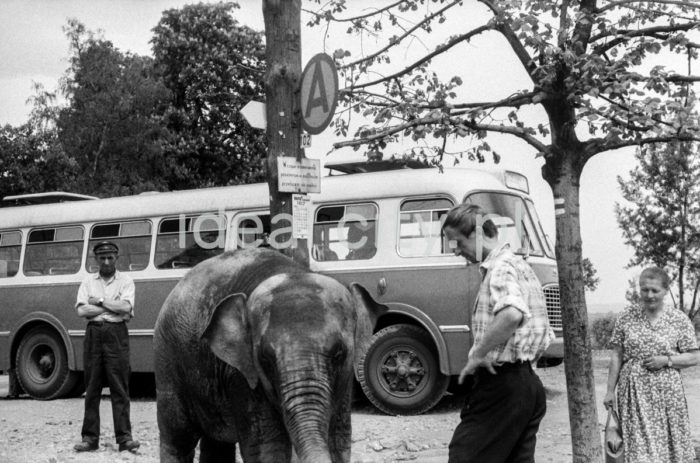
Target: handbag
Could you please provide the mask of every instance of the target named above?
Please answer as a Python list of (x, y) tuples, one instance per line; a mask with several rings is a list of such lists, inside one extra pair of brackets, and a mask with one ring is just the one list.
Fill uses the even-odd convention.
[(618, 414), (614, 406), (608, 409), (607, 423), (606, 421), (604, 442), (605, 452), (605, 463), (624, 463), (624, 448), (621, 428)]

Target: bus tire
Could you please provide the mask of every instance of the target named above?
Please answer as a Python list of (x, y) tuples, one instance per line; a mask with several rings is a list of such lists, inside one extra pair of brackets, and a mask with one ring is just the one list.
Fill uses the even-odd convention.
[(437, 404), (444, 394), (449, 383), (449, 377), (440, 372), (437, 353), (431, 338), (425, 330), (412, 325), (400, 324), (384, 328), (373, 335), (367, 348), (360, 358), (357, 368), (357, 378), (366, 396), (379, 410), (391, 415), (412, 415), (424, 413)]
[(54, 330), (44, 327), (38, 327), (30, 330), (23, 338), (17, 351), (16, 362), (17, 377), (24, 391), (33, 398), (43, 400), (49, 400), (63, 397), (71, 393), (75, 388), (80, 376), (77, 372), (69, 371), (66, 349), (60, 337)]

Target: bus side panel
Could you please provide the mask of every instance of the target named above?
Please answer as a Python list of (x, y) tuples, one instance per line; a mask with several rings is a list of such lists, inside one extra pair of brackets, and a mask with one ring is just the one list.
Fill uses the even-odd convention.
[[(345, 284), (356, 282), (362, 284), (378, 302), (404, 304), (415, 307), (423, 312), (438, 326), (451, 326), (470, 325), (473, 306), (480, 282), (480, 276), (476, 266), (466, 266), (462, 264), (457, 266), (438, 266), (430, 265), (406, 267), (399, 267), (377, 271), (363, 269), (351, 270), (336, 270), (326, 273)], [(461, 332), (443, 333), (448, 353), (447, 363), (450, 375), (458, 374), (466, 363), (471, 338), (470, 333)], [(377, 289), (382, 277), (386, 282), (386, 293), (380, 296)]]
[(0, 373), (6, 373), (10, 368), (10, 353), (9, 334), (5, 331), (0, 333)]
[[(9, 333), (0, 337), (0, 371), (9, 369), (12, 361), (10, 340), (20, 342), (19, 338), (13, 339), (16, 332), (20, 327), (19, 323), (27, 323), (27, 314), (34, 313), (44, 313), (52, 315), (67, 330), (80, 329), (84, 323), (77, 315), (74, 307), (79, 283), (58, 283), (50, 286), (42, 285), (26, 285), (7, 287), (0, 287), (0, 333)], [(59, 333), (61, 337), (65, 333)]]
[(135, 317), (129, 323), (131, 362), (131, 367), (133, 372), (154, 372), (153, 341), (154, 327), (160, 310), (166, 298), (181, 278), (170, 278), (155, 280), (136, 280)]

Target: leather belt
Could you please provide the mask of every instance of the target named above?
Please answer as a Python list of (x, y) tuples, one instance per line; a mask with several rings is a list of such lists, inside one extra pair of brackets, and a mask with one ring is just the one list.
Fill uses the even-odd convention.
[(124, 321), (116, 322), (96, 321), (91, 321), (86, 325), (90, 326), (94, 326), (113, 325), (117, 325), (125, 323)]

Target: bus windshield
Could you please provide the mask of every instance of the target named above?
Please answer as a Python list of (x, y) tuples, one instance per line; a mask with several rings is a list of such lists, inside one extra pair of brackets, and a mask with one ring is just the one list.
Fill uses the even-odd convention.
[(510, 244), (510, 249), (519, 254), (538, 256), (551, 256), (545, 237), (542, 233), (542, 228), (538, 221), (537, 216), (532, 214), (525, 201), (519, 196), (507, 193), (487, 192), (473, 193), (465, 199), (465, 203), (479, 205), (486, 213), (485, 219), (491, 219), (499, 229), (499, 239)]

